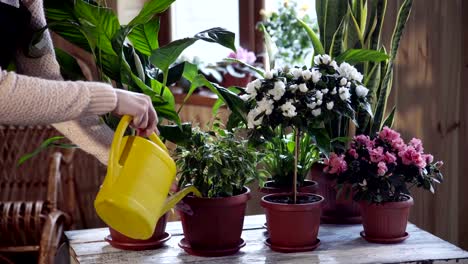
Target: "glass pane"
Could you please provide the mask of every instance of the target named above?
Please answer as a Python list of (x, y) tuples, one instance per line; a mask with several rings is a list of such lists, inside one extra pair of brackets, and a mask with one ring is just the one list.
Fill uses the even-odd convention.
[[(236, 34), (236, 46), (238, 46), (239, 40), (239, 9), (238, 0), (184, 0), (176, 0), (172, 6), (172, 40), (174, 40), (186, 37), (190, 37), (199, 32), (214, 27), (222, 27)], [(202, 61), (207, 63), (219, 61), (228, 56), (230, 50), (219, 45), (201, 41), (199, 41), (184, 51), (183, 56), (188, 59), (192, 59), (198, 56)]]
[(297, 3), (297, 7), (299, 8), (298, 12), (300, 15), (307, 14), (314, 20), (316, 19), (315, 4), (315, 0), (265, 0), (265, 10), (268, 12), (276, 12), (282, 4), (283, 5), (285, 4), (283, 3), (295, 2)]

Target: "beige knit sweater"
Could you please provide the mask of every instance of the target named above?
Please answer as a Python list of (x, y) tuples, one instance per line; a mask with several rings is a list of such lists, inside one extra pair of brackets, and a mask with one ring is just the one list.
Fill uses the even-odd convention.
[[(62, 80), (59, 66), (56, 60), (50, 35), (46, 32), (43, 39), (45, 45), (40, 51), (40, 57), (36, 58), (27, 57), (19, 51), (16, 57), (17, 73), (4, 71), (0, 67), (0, 124), (9, 125), (28, 125), (51, 124), (68, 138), (82, 149), (98, 158), (102, 163), (107, 164), (108, 150), (112, 140), (113, 134), (112, 130), (100, 121), (97, 116), (111, 111), (115, 109), (117, 101), (116, 95), (112, 87), (106, 84), (93, 82), (71, 82)], [(32, 16), (31, 23), (35, 30), (46, 25), (42, 0), (21, 0), (30, 11)]]

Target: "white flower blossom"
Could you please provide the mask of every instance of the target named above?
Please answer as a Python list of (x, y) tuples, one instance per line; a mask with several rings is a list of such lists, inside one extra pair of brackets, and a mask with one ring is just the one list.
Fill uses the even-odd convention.
[(307, 108), (308, 107), (312, 109), (313, 109), (318, 105), (314, 102), (310, 103), (312, 104), (307, 104)]
[(345, 86), (348, 82), (346, 78), (342, 78), (340, 81), (340, 86)]
[(288, 101), (282, 105), (281, 106), (282, 114), (287, 117), (293, 117), (297, 115), (296, 108), (292, 103), (291, 101)]
[(311, 75), (313, 83), (317, 83), (321, 79), (322, 75), (317, 69), (313, 69), (311, 73)]
[(302, 70), (298, 68), (294, 68), (292, 71), (293, 76), (297, 79), (298, 78), (302, 76)]
[(329, 110), (333, 109), (334, 103), (333, 101), (326, 103), (326, 106), (328, 110)]
[(312, 110), (312, 114), (316, 117), (320, 115), (321, 113), (321, 108), (317, 108), (317, 109)]
[(361, 85), (358, 85), (356, 88), (356, 95), (359, 97), (365, 97), (368, 93), (369, 90), (365, 87)]
[(341, 63), (337, 70), (341, 77), (345, 77), (349, 80), (355, 80), (361, 82), (362, 82), (363, 76), (360, 72), (358, 72), (356, 68), (345, 62)]
[(352, 96), (351, 95), (348, 88), (341, 87), (340, 89), (339, 87), (339, 95), (342, 100), (345, 101), (350, 100), (348, 99)]
[(317, 100), (317, 105), (322, 105), (322, 100)]
[(338, 68), (337, 62), (333, 60), (330, 64), (330, 66), (332, 66), (336, 71)]
[(350, 88), (351, 86), (351, 82), (348, 82), (346, 85), (347, 88)]
[(251, 96), (250, 94), (244, 94), (239, 97), (244, 101), (246, 101), (250, 100)]
[(291, 91), (291, 92), (295, 93), (298, 88), (298, 85), (294, 84), (293, 84), (289, 86), (289, 88)]
[(314, 58), (314, 63), (317, 65), (322, 64), (329, 65), (331, 61), (332, 61), (330, 56), (326, 54), (322, 55), (316, 55)]
[(267, 97), (263, 97), (263, 99), (262, 100), (257, 102), (257, 108), (259, 112), (263, 112), (267, 115), (270, 115), (272, 112), (274, 108), (274, 104), (273, 106), (274, 101), (270, 99), (267, 99)]
[(316, 96), (317, 100), (322, 100), (323, 97), (323, 93), (320, 91), (316, 91), (315, 98)]
[(278, 73), (276, 69), (274, 69), (270, 71), (266, 71), (264, 74), (264, 78), (267, 79), (271, 79)]
[(254, 87), (258, 90), (261, 86), (261, 82), (262, 83), (260, 79), (257, 79), (253, 81), (253, 83)]
[(321, 91), (323, 94), (327, 94), (329, 91), (329, 89), (325, 88), (326, 89), (321, 89)]
[(305, 80), (309, 80), (312, 76), (312, 72), (308, 70), (304, 70), (303, 72), (302, 70), (302, 76), (304, 79)]
[(274, 100), (277, 101), (281, 99), (285, 92), (285, 84), (281, 81), (276, 81), (274, 85), (274, 88), (269, 90), (268, 93), (268, 94), (272, 95)]
[(305, 83), (302, 83), (298, 86), (300, 91), (304, 93), (308, 91), (308, 89)]
[(248, 125), (247, 125), (249, 129), (251, 129), (259, 125), (263, 122), (263, 116), (259, 117), (258, 116), (262, 113), (260, 112), (259, 112), (257, 108), (253, 108), (248, 114), (247, 117)]
[(255, 81), (248, 83), (245, 90), (247, 92), (245, 93), (251, 94), (255, 94), (256, 96), (257, 92), (256, 85), (255, 86)]
[(333, 95), (335, 95), (337, 92), (336, 87), (334, 88), (333, 89), (331, 93)]

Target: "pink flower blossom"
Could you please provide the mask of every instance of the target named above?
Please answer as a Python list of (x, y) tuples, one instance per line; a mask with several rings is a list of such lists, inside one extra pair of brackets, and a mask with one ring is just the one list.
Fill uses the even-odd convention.
[(356, 151), (356, 149), (352, 148), (348, 150), (348, 154), (351, 155), (354, 159), (358, 159), (359, 155), (358, 154)]
[(381, 147), (378, 147), (373, 149), (369, 148), (368, 151), (369, 149), (369, 153), (371, 161), (372, 162), (377, 163), (385, 160), (385, 156), (383, 152), (385, 150)]
[(327, 166), (324, 168), (324, 172), (331, 174), (339, 174), (346, 171), (347, 169), (347, 164), (345, 160), (344, 159), (344, 155), (339, 156), (335, 153), (331, 153), (329, 158), (324, 160), (324, 164)]
[(239, 47), (238, 49), (237, 47), (237, 52), (232, 52), (227, 56), (230, 58), (234, 58), (249, 64), (253, 64), (256, 60), (256, 57), (254, 53), (245, 49), (241, 47)]
[(413, 146), (415, 150), (419, 152), (423, 152), (423, 148), (421, 140), (416, 138), (412, 138), (409, 143), (410, 146)]
[(414, 165), (421, 169), (425, 167), (426, 165), (426, 161), (421, 154), (422, 153), (417, 152), (413, 146), (409, 146), (404, 150), (399, 152), (398, 154), (402, 159), (403, 164), (406, 165)]
[(371, 140), (370, 140), (369, 136), (363, 135), (358, 135), (353, 138), (354, 142), (366, 147), (369, 148), (374, 146), (374, 142)]
[(423, 158), (427, 164), (428, 164), (432, 163), (434, 159), (433, 155), (429, 154), (423, 154), (423, 156), (422, 154)]
[(391, 152), (386, 152), (385, 155), (385, 162), (388, 163), (396, 163), (396, 159), (397, 159), (394, 154), (390, 153)]
[(391, 142), (391, 145), (393, 149), (397, 152), (399, 152), (405, 150), (407, 146), (404, 142), (403, 139), (399, 138)]
[(388, 169), (385, 163), (383, 162), (379, 162), (377, 166), (378, 166), (378, 170), (377, 172), (379, 176), (384, 176)]
[(392, 142), (396, 140), (400, 139), (400, 134), (397, 132), (385, 126), (378, 134), (379, 138), (387, 142)]

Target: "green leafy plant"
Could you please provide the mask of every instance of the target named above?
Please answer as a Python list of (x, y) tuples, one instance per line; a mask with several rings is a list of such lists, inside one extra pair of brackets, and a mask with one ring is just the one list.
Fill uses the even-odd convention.
[[(372, 116), (367, 115), (366, 111), (357, 112), (356, 134), (372, 135), (381, 130), (384, 125), (392, 125), (395, 111), (395, 106), (384, 119), (387, 108), (387, 100), (391, 90), (394, 63), (402, 35), (412, 7), (412, 0), (405, 0), (401, 5), (395, 22), (394, 31), (391, 39), (389, 53), (382, 42), (382, 31), (387, 4), (387, 0), (368, 1), (364, 0), (351, 0), (347, 1), (337, 0), (316, 0), (316, 8), (319, 30), (318, 36), (305, 22), (301, 24), (309, 36), (310, 42), (316, 54), (327, 53), (338, 62), (345, 61), (355, 66), (366, 77), (363, 81), (363, 85), (369, 89), (369, 99)], [(333, 121), (333, 126), (328, 132), (331, 138), (340, 137), (347, 137), (349, 132), (349, 120), (344, 118)]]
[[(276, 12), (267, 13), (265, 10), (261, 12), (264, 18), (264, 22), (261, 22), (275, 43), (278, 49), (277, 58), (281, 62), (280, 65), (304, 65), (304, 60), (306, 56), (312, 52), (307, 33), (302, 30), (301, 22), (296, 19), (300, 10), (305, 13), (307, 11), (307, 7), (302, 7), (299, 9), (295, 1), (284, 1)], [(301, 19), (305, 23), (312, 25), (315, 32), (318, 32), (317, 24), (311, 19), (309, 15), (305, 14)]]
[(193, 185), (202, 193), (203, 197), (226, 197), (241, 194), (244, 186), (259, 177), (256, 170), (257, 159), (257, 155), (256, 151), (248, 146), (246, 141), (237, 137), (232, 133), (218, 128), (210, 132), (204, 132), (197, 128), (193, 128), (190, 140), (184, 144), (177, 147), (175, 152), (175, 156), (178, 172), (179, 188), (188, 185)]
[[(265, 168), (259, 171), (264, 175), (263, 177), (274, 181), (277, 187), (288, 187), (293, 185), (294, 169), (295, 133), (283, 134), (283, 129), (279, 128), (275, 130), (275, 136), (271, 138), (263, 144), (262, 152), (263, 156), (260, 163), (263, 168)], [(305, 132), (300, 141), (300, 148), (297, 166), (298, 169), (297, 174), (297, 185), (302, 186), (306, 177), (311, 169), (312, 165), (320, 159), (320, 153), (318, 148), (310, 135)]]

